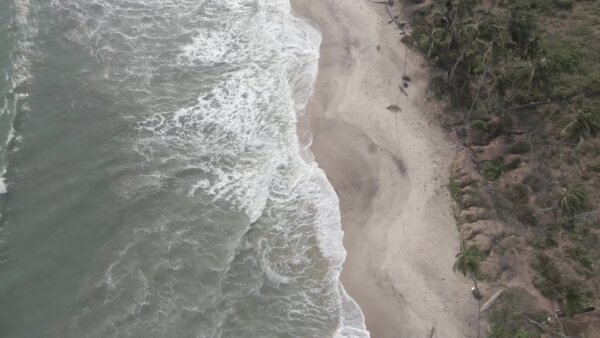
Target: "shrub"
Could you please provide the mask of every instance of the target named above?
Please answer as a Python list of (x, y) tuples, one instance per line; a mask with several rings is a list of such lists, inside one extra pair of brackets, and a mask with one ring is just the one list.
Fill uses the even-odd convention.
[(525, 329), (519, 329), (516, 333), (515, 338), (533, 338), (534, 336), (529, 333), (530, 332), (523, 330)]
[(551, 258), (543, 254), (538, 254), (536, 258), (532, 263), (532, 267), (537, 273), (533, 281), (536, 288), (547, 298), (554, 299), (558, 298), (562, 290), (562, 281), (561, 274), (552, 261)]
[(479, 120), (475, 120), (470, 123), (471, 127), (474, 129), (486, 132), (490, 129), (488, 124), (486, 121), (477, 119)]
[(571, 72), (577, 67), (580, 61), (581, 55), (579, 51), (581, 47), (577, 46), (570, 46), (563, 41), (549, 40), (553, 42), (545, 42), (543, 47), (547, 58), (548, 67), (550, 71), (556, 73)]
[(578, 313), (583, 309), (585, 296), (583, 292), (580, 289), (573, 285), (570, 285), (566, 287), (564, 292), (562, 296), (565, 304), (565, 310), (568, 316), (572, 316)]
[(554, 5), (558, 8), (562, 10), (572, 10), (573, 6), (574, 5), (573, 0), (554, 0)]
[(546, 230), (537, 237), (534, 243), (535, 247), (543, 249), (557, 247), (558, 243), (552, 230)]
[(542, 320), (546, 316), (535, 309), (535, 300), (524, 289), (512, 289), (506, 291), (490, 313), (488, 318), (491, 327), (490, 338), (526, 338), (539, 337), (538, 329), (527, 322), (527, 317), (537, 320)]
[(578, 82), (574, 79), (568, 77), (564, 77), (557, 81), (556, 80), (551, 90), (551, 96), (559, 98), (568, 98), (577, 95), (581, 93), (581, 88)]
[(530, 10), (536, 14), (547, 13), (553, 13), (559, 11), (571, 10), (574, 4), (573, 0), (510, 0), (514, 7), (522, 9)]
[(574, 260), (581, 264), (584, 268), (591, 269), (594, 261), (593, 254), (589, 251), (579, 246), (576, 247), (568, 250), (567, 252), (569, 256), (570, 257)]
[(505, 169), (503, 165), (502, 164), (491, 161), (487, 161), (482, 164), (481, 169), (481, 173), (486, 179), (490, 180), (494, 180), (501, 176), (504, 173)]
[(585, 110), (580, 109), (576, 113), (561, 131), (560, 135), (563, 137), (570, 137), (575, 138), (581, 141), (589, 138), (597, 136), (600, 132), (600, 124), (598, 114), (594, 111)]
[(559, 202), (559, 206), (561, 214), (564, 218), (573, 219), (575, 215), (584, 211), (588, 208), (589, 198), (588, 194), (581, 186), (577, 185), (566, 189), (563, 187)]
[(600, 72), (598, 71), (594, 71), (596, 72), (591, 72), (587, 73), (584, 80), (583, 81), (583, 88), (584, 92), (588, 95), (595, 95), (600, 94)]

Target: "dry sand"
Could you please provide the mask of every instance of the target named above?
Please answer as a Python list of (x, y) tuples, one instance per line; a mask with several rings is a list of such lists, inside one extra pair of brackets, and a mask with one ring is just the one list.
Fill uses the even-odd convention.
[[(459, 249), (458, 234), (451, 211), (446, 185), (448, 168), (454, 153), (438, 125), (431, 119), (425, 102), (426, 70), (419, 55), (408, 50), (407, 74), (413, 79), (405, 95), (399, 90), (404, 69), (405, 49), (398, 28), (388, 24), (389, 18), (383, 5), (364, 0), (292, 0), (295, 14), (312, 19), (323, 33), (320, 66), (314, 94), (307, 108), (315, 141), (311, 148), (320, 167), (324, 169), (340, 198), (343, 226), (345, 233), (344, 244), (348, 253), (341, 279), (348, 292), (360, 305), (365, 315), (367, 326), (373, 337), (430, 337), (431, 329), (435, 327), (434, 337), (473, 337), (477, 335), (476, 325), (478, 304), (470, 295), (471, 283), (451, 270), (455, 256)], [(403, 111), (395, 113), (385, 108), (394, 103)]]

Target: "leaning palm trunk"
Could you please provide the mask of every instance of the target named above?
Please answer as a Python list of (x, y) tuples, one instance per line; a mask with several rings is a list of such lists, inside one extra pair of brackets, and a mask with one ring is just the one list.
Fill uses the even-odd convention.
[(470, 277), (474, 284), (474, 295), (479, 296), (479, 289), (476, 281), (475, 276), (479, 270), (479, 265), (484, 258), (484, 256), (475, 245), (468, 248), (465, 247), (465, 243), (463, 241), (461, 244), (461, 251), (457, 255), (457, 259), (453, 267), (453, 271), (459, 271), (466, 277)]
[(479, 297), (480, 297), (480, 290), (477, 283), (475, 278), (472, 275), (471, 278), (474, 284), (474, 288), (473, 290), (474, 296)]

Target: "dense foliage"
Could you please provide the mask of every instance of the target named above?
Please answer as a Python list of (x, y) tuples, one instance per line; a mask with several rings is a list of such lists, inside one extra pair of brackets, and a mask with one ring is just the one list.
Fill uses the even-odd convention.
[[(512, 149), (504, 155), (519, 159), (515, 166), (495, 160), (483, 160), (476, 163), (492, 199), (504, 197), (505, 202), (492, 205), (508, 212), (524, 238), (519, 243), (535, 248), (531, 264), (534, 285), (549, 299), (558, 303), (566, 314), (573, 315), (600, 296), (593, 286), (600, 282), (600, 268), (597, 263), (600, 251), (599, 207), (600, 193), (600, 103), (600, 1), (586, 0), (433, 0), (424, 4), (412, 16), (412, 32), (404, 39), (445, 72), (431, 79), (430, 91), (449, 103), (446, 125), (457, 130), (471, 130), (471, 135), (481, 134), (490, 136), (487, 143), (465, 140), (466, 145), (485, 145), (504, 131), (509, 139), (513, 130), (526, 131), (528, 138), (527, 145), (520, 150)], [(504, 308), (503, 320), (494, 320), (493, 337), (528, 337), (536, 332), (522, 320), (505, 321), (511, 312)], [(535, 170), (514, 187), (502, 178), (526, 160)], [(464, 207), (460, 195), (463, 188), (452, 180), (448, 188), (460, 207)], [(532, 242), (528, 237), (530, 233), (539, 233), (539, 239)], [(464, 133), (457, 132), (457, 136), (467, 139)], [(476, 259), (478, 266), (484, 258)]]
[[(539, 28), (544, 22), (541, 18), (545, 15), (554, 15), (573, 8), (573, 2), (568, 0), (522, 0), (502, 1), (498, 4), (490, 3), (487, 8), (477, 0), (439, 0), (426, 10), (421, 12), (410, 41), (426, 52), (427, 56), (448, 71), (445, 88), (455, 104), (466, 106), (471, 110), (496, 111), (539, 100), (561, 100), (575, 105), (576, 97), (582, 96), (589, 100), (600, 92), (600, 64), (595, 61), (600, 44), (594, 36), (594, 28), (581, 24), (573, 28), (575, 35), (563, 35), (558, 32), (549, 32)], [(588, 121), (595, 120), (589, 126), (597, 132), (598, 108), (586, 111)], [(596, 11), (598, 6), (592, 3), (587, 5)]]

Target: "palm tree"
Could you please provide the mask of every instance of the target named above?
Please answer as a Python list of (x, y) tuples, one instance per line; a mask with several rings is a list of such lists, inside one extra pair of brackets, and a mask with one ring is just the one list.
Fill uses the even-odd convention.
[(461, 20), (465, 18), (469, 18), (473, 16), (475, 6), (479, 3), (479, 0), (451, 0), (445, 2), (445, 6), (447, 11), (452, 19), (456, 21)]
[(600, 124), (598, 114), (590, 111), (585, 111), (580, 109), (573, 117), (565, 126), (561, 131), (561, 137), (569, 137), (578, 138), (581, 142), (586, 139), (597, 136), (600, 132)]
[(578, 313), (583, 309), (584, 305), (584, 294), (578, 289), (572, 286), (568, 286), (564, 292), (563, 297), (564, 303), (565, 301), (566, 311), (567, 315), (572, 316)]
[(579, 213), (583, 212), (587, 207), (589, 199), (588, 193), (580, 186), (578, 185), (568, 188), (562, 188), (561, 193), (558, 204), (560, 209), (561, 214), (571, 220)]
[(476, 246), (471, 246), (465, 249), (465, 245), (464, 240), (461, 244), (461, 250), (456, 256), (457, 258), (452, 270), (461, 272), (465, 277), (470, 277), (474, 283), (475, 291), (478, 296), (479, 290), (476, 280), (475, 276), (479, 271), (480, 264), (483, 260), (484, 256)]
[(455, 43), (458, 40), (464, 39), (464, 35), (469, 36), (470, 33), (477, 24), (473, 19), (473, 12), (475, 7), (479, 2), (479, 0), (449, 0), (444, 2), (440, 1), (430, 12), (433, 23), (433, 28), (430, 35), (428, 58), (441, 53), (446, 53)]

